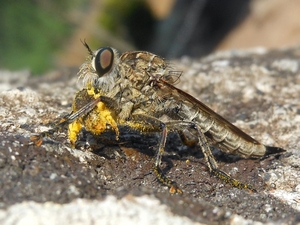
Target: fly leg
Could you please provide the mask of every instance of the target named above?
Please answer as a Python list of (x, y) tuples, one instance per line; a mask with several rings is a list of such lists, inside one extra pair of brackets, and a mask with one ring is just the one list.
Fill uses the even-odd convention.
[(50, 136), (54, 134), (56, 132), (62, 129), (73, 122), (77, 119), (87, 114), (93, 110), (100, 101), (101, 101), (102, 97), (98, 97), (100, 98), (97, 98), (85, 105), (77, 111), (75, 112), (73, 112), (68, 115), (64, 117), (51, 129), (47, 131), (42, 132), (37, 135), (34, 135), (30, 137), (30, 139), (31, 143), (37, 146), (39, 146), (43, 143), (42, 142), (43, 137)]
[(162, 156), (164, 152), (165, 148), (166, 141), (167, 135), (168, 129), (167, 131), (167, 126), (164, 125), (162, 129), (161, 137), (158, 150), (154, 164), (153, 170), (155, 173), (159, 181), (164, 184), (170, 188), (169, 190), (171, 194), (177, 193), (181, 194), (183, 193), (181, 189), (178, 186), (175, 181), (173, 181), (165, 176), (162, 172), (161, 168), (160, 167)]
[(206, 138), (202, 131), (201, 133), (200, 127), (194, 124), (194, 126), (193, 128), (197, 130), (199, 142), (199, 144), (201, 148), (210, 171), (212, 173), (219, 178), (224, 181), (231, 184), (233, 186), (242, 189), (248, 189), (254, 191), (255, 191), (250, 185), (242, 183), (239, 181), (231, 177), (226, 173), (223, 171), (218, 169), (218, 167), (217, 162), (216, 162), (206, 139)]
[(133, 115), (125, 124), (130, 126), (131, 128), (136, 129), (142, 132), (161, 132), (161, 136), (159, 142), (158, 150), (156, 154), (153, 166), (153, 170), (158, 180), (163, 184), (169, 187), (170, 194), (171, 193), (178, 193), (183, 194), (182, 190), (178, 187), (175, 181), (173, 181), (164, 175), (160, 167), (161, 162), (163, 154), (164, 154), (166, 141), (168, 133), (168, 129), (165, 123), (153, 117), (148, 116), (143, 114), (136, 114), (138, 115)]
[(181, 130), (185, 128), (188, 128), (196, 130), (197, 134), (198, 140), (199, 145), (204, 155), (204, 158), (206, 162), (211, 173), (213, 174), (222, 180), (226, 182), (231, 184), (233, 186), (242, 189), (248, 189), (254, 191), (256, 190), (251, 186), (247, 184), (245, 184), (231, 177), (226, 173), (223, 171), (218, 169), (218, 166), (216, 161), (212, 153), (206, 138), (200, 127), (196, 124), (192, 122), (188, 121), (171, 121), (165, 124), (172, 130), (176, 130), (177, 131)]

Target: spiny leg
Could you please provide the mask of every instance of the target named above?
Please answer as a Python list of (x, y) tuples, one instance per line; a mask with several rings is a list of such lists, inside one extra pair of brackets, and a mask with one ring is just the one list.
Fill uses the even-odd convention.
[(223, 171), (218, 169), (218, 165), (213, 156), (210, 148), (206, 138), (200, 127), (196, 124), (192, 122), (188, 121), (171, 121), (167, 123), (166, 122), (166, 126), (170, 128), (172, 130), (179, 130), (188, 127), (197, 131), (198, 142), (203, 153), (204, 154), (204, 158), (206, 162), (211, 173), (212, 173), (219, 178), (235, 187), (242, 189), (248, 189), (254, 191), (256, 190), (251, 186), (247, 184), (245, 184), (231, 177), (226, 173)]
[(153, 117), (148, 116), (143, 114), (136, 114), (138, 115), (133, 115), (131, 119), (125, 123), (127, 124), (127, 125), (142, 132), (161, 132), (161, 137), (159, 143), (158, 151), (156, 155), (153, 167), (153, 170), (156, 175), (157, 179), (163, 184), (169, 187), (170, 189), (169, 188), (170, 193), (178, 193), (183, 194), (182, 190), (178, 187), (175, 181), (173, 181), (164, 175), (160, 167), (161, 161), (165, 148), (166, 141), (168, 133), (168, 130), (166, 124), (161, 121)]
[(101, 101), (101, 97), (95, 99), (84, 106), (80, 109), (74, 113), (72, 113), (64, 117), (51, 129), (47, 131), (42, 132), (37, 135), (32, 135), (30, 138), (30, 140), (34, 145), (39, 146), (43, 143), (42, 142), (43, 137), (50, 136), (54, 134), (56, 132), (63, 128), (67, 125), (71, 123), (76, 120), (76, 119), (85, 115), (94, 109), (99, 102)]
[(177, 185), (175, 181), (173, 181), (165, 176), (160, 168), (161, 161), (163, 153), (164, 153), (167, 135), (168, 131), (166, 126), (164, 126), (161, 135), (161, 140), (160, 138), (159, 148), (157, 153), (156, 158), (153, 169), (159, 181), (164, 184), (170, 188), (170, 193), (175, 194), (173, 193), (178, 193), (182, 194), (183, 193), (182, 191)]
[(205, 135), (201, 131), (199, 127), (196, 124), (194, 128), (197, 130), (198, 134), (199, 144), (205, 157), (205, 159), (207, 163), (211, 173), (215, 174), (214, 175), (228, 183), (229, 183), (235, 187), (242, 189), (248, 189), (254, 191), (255, 191), (250, 185), (246, 184), (243, 183), (231, 177), (226, 173), (223, 171), (218, 169), (218, 167), (217, 162), (216, 162), (206, 139)]

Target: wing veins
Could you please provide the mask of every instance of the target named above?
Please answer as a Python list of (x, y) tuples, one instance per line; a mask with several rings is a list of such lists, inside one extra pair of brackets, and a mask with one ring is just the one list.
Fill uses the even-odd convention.
[(215, 112), (213, 110), (203, 103), (189, 94), (174, 86), (162, 79), (161, 78), (158, 82), (162, 83), (162, 84), (170, 89), (171, 89), (171, 93), (174, 91), (176, 91), (180, 97), (181, 100), (185, 100), (190, 102), (198, 106), (200, 110), (206, 113), (220, 123), (237, 135), (240, 136), (246, 140), (251, 142), (255, 144), (260, 144), (259, 142), (234, 125), (224, 118)]

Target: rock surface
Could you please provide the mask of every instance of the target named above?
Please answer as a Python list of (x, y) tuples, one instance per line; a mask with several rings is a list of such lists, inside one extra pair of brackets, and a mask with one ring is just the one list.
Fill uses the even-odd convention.
[[(164, 172), (177, 182), (185, 194), (172, 196), (167, 189), (157, 181), (151, 169), (158, 136), (134, 132), (125, 128), (121, 129), (120, 141), (116, 142), (110, 131), (102, 135), (93, 147), (74, 149), (70, 148), (65, 131), (45, 139), (41, 147), (28, 145), (30, 135), (49, 129), (48, 122), (57, 121), (61, 116), (70, 112), (72, 100), (80, 85), (76, 83), (77, 77), (75, 69), (51, 72), (42, 77), (32, 77), (28, 71), (14, 72), (0, 70), (0, 224), (51, 224), (66, 223), (89, 224), (123, 224), (127, 222), (133, 224), (288, 224), (300, 223), (300, 85), (300, 48), (294, 48), (269, 51), (265, 49), (254, 49), (250, 51), (237, 51), (219, 52), (200, 59), (183, 58), (172, 63), (174, 68), (184, 71), (178, 86), (199, 99), (221, 115), (264, 144), (278, 146), (287, 150), (285, 154), (270, 156), (262, 160), (240, 159), (225, 154), (215, 149), (214, 153), (221, 169), (227, 172), (237, 179), (255, 186), (257, 193), (236, 189), (210, 175), (201, 153), (197, 147), (187, 147), (182, 145), (176, 135), (170, 135), (167, 146), (168, 153), (163, 159)], [(83, 147), (87, 140), (95, 141), (90, 134), (83, 132), (80, 138)]]

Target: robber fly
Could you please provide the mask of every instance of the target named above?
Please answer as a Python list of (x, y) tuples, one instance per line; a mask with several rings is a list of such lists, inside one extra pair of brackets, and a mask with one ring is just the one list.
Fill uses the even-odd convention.
[(164, 59), (152, 53), (141, 51), (130, 51), (119, 55), (115, 49), (108, 47), (104, 47), (94, 51), (84, 42), (89, 54), (87, 61), (80, 67), (79, 78), (84, 84), (84, 88), (76, 94), (72, 107), (72, 113), (63, 119), (52, 130), (30, 137), (36, 145), (42, 144), (42, 137), (53, 134), (58, 129), (68, 125), (69, 129), (68, 133), (71, 145), (75, 146), (78, 134), (83, 126), (88, 131), (95, 135), (99, 135), (105, 131), (108, 126), (114, 130), (118, 139), (119, 133), (118, 125), (124, 125), (142, 132), (160, 132), (160, 139), (153, 167), (158, 180), (169, 187), (171, 193), (182, 193), (181, 189), (171, 180), (164, 175), (160, 167), (162, 156), (164, 152), (167, 137), (169, 132), (179, 132), (181, 138), (184, 143), (188, 144), (190, 138), (184, 135), (184, 131), (191, 131), (192, 137), (202, 150), (206, 162), (211, 173), (236, 187), (254, 190), (251, 186), (240, 182), (219, 169), (209, 146), (214, 145), (223, 152), (237, 155), (243, 158), (260, 158), (266, 155), (286, 151), (278, 147), (265, 146), (248, 135), (216, 113), (207, 106), (192, 96), (174, 86), (180, 73), (173, 70)]

